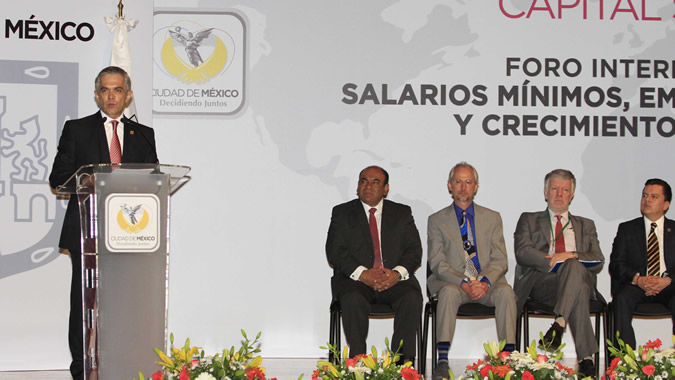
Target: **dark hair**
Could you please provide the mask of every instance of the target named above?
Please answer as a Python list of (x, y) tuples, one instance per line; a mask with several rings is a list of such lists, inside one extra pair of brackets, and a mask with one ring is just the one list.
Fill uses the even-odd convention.
[(670, 202), (671, 202), (672, 196), (672, 191), (670, 185), (665, 181), (661, 179), (655, 178), (651, 178), (653, 179), (649, 179), (645, 182), (645, 186), (652, 185), (659, 185), (662, 187), (664, 195), (665, 201)]
[(131, 81), (129, 76), (127, 72), (123, 69), (119, 67), (115, 66), (108, 66), (100, 71), (98, 75), (96, 76), (95, 81), (95, 91), (99, 90), (101, 85), (100, 80), (101, 82), (101, 77), (105, 75), (118, 74), (122, 76), (124, 80), (124, 83), (126, 87), (127, 91), (131, 90)]
[(366, 170), (371, 168), (375, 168), (381, 170), (383, 173), (385, 178), (384, 180), (384, 184), (382, 185), (387, 185), (389, 180), (389, 175), (387, 171), (381, 167), (380, 166), (372, 165), (361, 170), (359, 174), (359, 178), (361, 177), (362, 173)]

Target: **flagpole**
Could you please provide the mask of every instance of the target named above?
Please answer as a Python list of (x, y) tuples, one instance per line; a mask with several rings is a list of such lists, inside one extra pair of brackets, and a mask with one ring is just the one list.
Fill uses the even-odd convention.
[(123, 12), (124, 4), (123, 6), (122, 0), (119, 0), (119, 2), (117, 6), (118, 10), (118, 18), (123, 19), (124, 19)]

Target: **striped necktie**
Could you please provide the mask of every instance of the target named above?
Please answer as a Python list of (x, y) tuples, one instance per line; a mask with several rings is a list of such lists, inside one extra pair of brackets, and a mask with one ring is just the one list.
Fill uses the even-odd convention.
[(655, 223), (651, 223), (651, 230), (648, 237), (647, 260), (647, 274), (650, 276), (659, 276), (660, 272), (660, 261), (659, 246), (655, 231), (657, 224)]

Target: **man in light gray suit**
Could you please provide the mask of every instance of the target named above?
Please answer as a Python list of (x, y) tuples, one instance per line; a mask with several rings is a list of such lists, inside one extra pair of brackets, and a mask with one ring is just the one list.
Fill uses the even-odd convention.
[(428, 220), (428, 261), (431, 273), (427, 281), (428, 291), (438, 296), (437, 315), (437, 342), (432, 342), (438, 346), (438, 364), (433, 373), (434, 379), (448, 378), (448, 362), (447, 355), (454, 333), (458, 308), (463, 304), (473, 302), (496, 307), (496, 321), (498, 338), (507, 342), (506, 350), (514, 350), (516, 337), (515, 330), (517, 312), (514, 292), (504, 277), (508, 267), (508, 262), (501, 217), (499, 213), (473, 203), (473, 199), (478, 189), (478, 174), (474, 167), (465, 162), (459, 162), (450, 172), (447, 186), (454, 200), (453, 204), (431, 215)]
[(576, 181), (574, 175), (569, 170), (557, 169), (545, 175), (544, 194), (548, 209), (540, 212), (526, 212), (521, 215), (514, 234), (517, 266), (515, 275), (514, 290), (518, 298), (518, 311), (522, 309), (528, 298), (552, 306), (557, 318), (539, 343), (549, 349), (556, 350), (560, 345), (565, 326), (569, 323), (574, 340), (580, 372), (587, 376), (595, 376), (595, 369), (592, 357), (598, 350), (589, 314), (590, 299), (594, 296), (596, 275), (601, 269), (604, 258), (600, 249), (595, 226), (593, 220), (569, 214), (568, 208), (574, 196)]

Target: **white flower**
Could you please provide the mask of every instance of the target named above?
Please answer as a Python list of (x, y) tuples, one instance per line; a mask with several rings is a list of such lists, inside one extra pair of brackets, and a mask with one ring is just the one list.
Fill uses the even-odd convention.
[(545, 363), (533, 363), (531, 364), (531, 368), (535, 370), (544, 369), (555, 369), (555, 366), (552, 364), (548, 362), (543, 362)]
[(369, 374), (371, 373), (371, 369), (366, 366), (361, 365), (357, 365), (349, 368), (349, 372), (357, 372), (363, 374)]
[(216, 378), (212, 375), (208, 373), (202, 373), (194, 380), (216, 380)]

